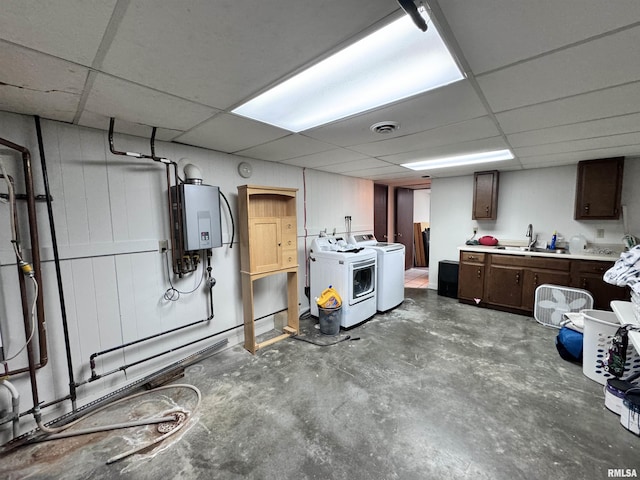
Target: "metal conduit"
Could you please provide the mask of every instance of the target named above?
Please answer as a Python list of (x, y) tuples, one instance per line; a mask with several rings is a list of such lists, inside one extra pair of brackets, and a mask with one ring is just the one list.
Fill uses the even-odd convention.
[(41, 163), (48, 215), (56, 271), (57, 285), (59, 297), (66, 354), (66, 358), (69, 382), (69, 399), (71, 400), (73, 410), (76, 410), (76, 389), (73, 371), (69, 333), (61, 270), (58, 245), (54, 221), (49, 182), (46, 163), (40, 120), (39, 116), (35, 116), (35, 123)]

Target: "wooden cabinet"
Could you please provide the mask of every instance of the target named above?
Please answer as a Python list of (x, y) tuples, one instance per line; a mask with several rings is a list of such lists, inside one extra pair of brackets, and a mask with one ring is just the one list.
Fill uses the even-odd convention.
[(574, 217), (576, 220), (595, 219), (618, 219), (621, 211), (621, 198), (623, 175), (624, 157), (611, 158), (578, 162), (575, 209)]
[(486, 295), (487, 303), (505, 307), (520, 308), (522, 301), (522, 288), (524, 273), (523, 268), (513, 265), (507, 265), (491, 264), (488, 271), (486, 290)]
[(562, 285), (569, 285), (570, 281), (569, 262), (567, 261), (566, 268), (555, 269), (541, 268), (534, 268), (525, 270), (524, 275), (523, 287), (522, 304), (523, 309), (533, 312), (534, 308), (535, 292), (538, 286), (543, 284)]
[(487, 171), (474, 173), (473, 207), (472, 214), (472, 219), (477, 220), (493, 220), (497, 219), (498, 185), (499, 175), (499, 171)]
[(470, 251), (461, 251), (458, 287), (458, 297), (461, 302), (477, 304), (518, 313), (532, 314), (534, 309), (535, 291), (541, 284), (550, 284), (584, 289), (590, 292), (594, 299), (594, 309), (609, 310), (611, 300), (629, 300), (629, 288), (618, 287), (604, 282), (603, 275), (615, 262), (521, 255), (481, 253)]
[[(245, 185), (238, 187), (238, 206), (240, 251), (245, 340), (245, 348), (253, 354), (258, 349), (298, 333), (299, 326), (298, 317), (298, 297), (297, 272), (298, 268), (297, 247), (296, 196), (297, 189)], [(255, 343), (253, 296), (253, 282), (265, 276), (282, 273), (287, 275), (287, 293), (288, 297), (287, 324), (282, 335), (259, 344)]]
[(488, 255), (488, 271), (486, 283), (486, 295), (487, 303), (533, 313), (534, 306), (535, 291), (539, 285), (547, 283), (558, 285), (569, 285), (571, 261), (568, 259), (514, 255)]
[(485, 276), (485, 253), (460, 252), (459, 274), (458, 287), (458, 298), (461, 299), (475, 302), (475, 299), (483, 299)]
[(612, 266), (614, 262), (607, 262), (584, 260), (577, 260), (572, 263), (571, 280), (571, 286), (589, 291), (592, 295), (594, 299), (594, 308), (602, 310), (610, 310), (610, 302), (614, 300), (628, 300), (630, 295), (628, 288), (624, 287), (620, 287), (606, 283), (603, 279), (604, 273)]

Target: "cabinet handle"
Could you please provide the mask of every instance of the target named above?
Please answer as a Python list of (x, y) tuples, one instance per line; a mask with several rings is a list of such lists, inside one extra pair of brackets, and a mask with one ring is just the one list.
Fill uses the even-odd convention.
[(536, 274), (534, 274), (534, 284), (537, 285), (538, 283), (538, 275)]
[(477, 270), (477, 278), (480, 279), (481, 277), (481, 270), (479, 267)]
[(583, 289), (587, 289), (587, 280), (588, 279), (584, 278), (582, 280), (582, 287)]
[(519, 285), (520, 281), (520, 273), (517, 273), (516, 276), (515, 281), (516, 279), (516, 285)]
[(278, 243), (278, 246), (281, 246), (281, 243)]
[(488, 206), (485, 207), (486, 213), (488, 216), (489, 214), (490, 207)]
[(587, 203), (584, 205), (584, 209), (585, 213), (589, 213), (590, 205), (591, 204)]
[(475, 260), (476, 258), (475, 256), (471, 255), (467, 257), (469, 258), (467, 259), (471, 260)]
[(289, 240), (287, 243), (288, 246), (291, 246), (292, 242)]
[(402, 237), (402, 233), (398, 233), (397, 235), (398, 237)]

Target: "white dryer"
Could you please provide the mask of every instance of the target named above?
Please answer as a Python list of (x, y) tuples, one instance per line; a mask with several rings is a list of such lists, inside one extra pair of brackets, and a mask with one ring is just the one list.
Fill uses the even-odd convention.
[(405, 245), (398, 243), (390, 243), (378, 242), (373, 234), (359, 234), (350, 236), (349, 243), (360, 247), (364, 247), (374, 249), (377, 253), (378, 259), (377, 282), (377, 310), (381, 312), (387, 311), (401, 304), (404, 300), (404, 277), (405, 255)]
[(375, 250), (348, 244), (342, 237), (325, 236), (316, 238), (312, 242), (309, 254), (310, 274), (310, 300), (311, 314), (317, 317), (320, 313), (315, 299), (328, 287), (332, 286), (342, 298), (341, 323), (342, 328), (348, 328), (371, 318), (376, 312), (377, 254)]

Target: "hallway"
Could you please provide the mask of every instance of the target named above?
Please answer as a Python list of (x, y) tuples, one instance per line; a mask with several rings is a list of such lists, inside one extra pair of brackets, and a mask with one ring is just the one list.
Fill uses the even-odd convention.
[(415, 267), (405, 271), (405, 288), (428, 288), (429, 280), (429, 269), (426, 267)]

